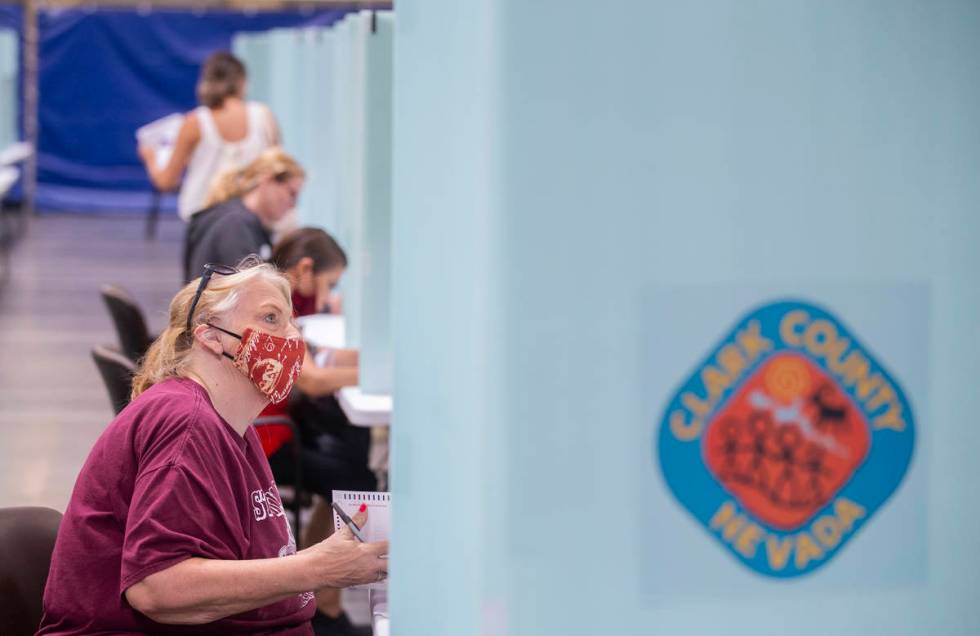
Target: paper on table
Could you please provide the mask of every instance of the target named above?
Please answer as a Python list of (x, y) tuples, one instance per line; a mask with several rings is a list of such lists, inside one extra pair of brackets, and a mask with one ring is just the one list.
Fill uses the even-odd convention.
[(320, 347), (325, 347), (335, 349), (344, 348), (346, 340), (345, 325), (345, 318), (339, 315), (329, 314), (315, 314), (295, 319), (302, 331), (304, 339)]
[[(367, 505), (368, 516), (367, 521), (361, 531), (367, 542), (385, 541), (389, 539), (390, 533), (390, 492), (370, 492), (333, 490), (333, 500), (352, 518), (358, 511), (362, 504)], [(355, 587), (373, 589), (387, 589), (387, 579), (381, 582), (363, 585)], [(333, 513), (335, 532), (346, 526), (335, 510)]]

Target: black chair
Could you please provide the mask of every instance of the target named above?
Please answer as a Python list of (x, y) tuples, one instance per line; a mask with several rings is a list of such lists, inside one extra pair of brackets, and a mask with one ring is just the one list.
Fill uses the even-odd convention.
[(143, 312), (129, 293), (115, 285), (103, 285), (100, 290), (101, 295), (109, 311), (117, 332), (122, 352), (134, 362), (138, 362), (146, 352), (153, 340), (148, 331)]
[(62, 514), (52, 509), (37, 507), (16, 507), (12, 508), (0, 508), (0, 634), (7, 636), (33, 635), (37, 630), (42, 616), (42, 599), (56, 537)]
[(136, 364), (125, 355), (107, 346), (100, 345), (92, 348), (92, 356), (107, 389), (115, 413), (117, 414), (129, 403), (133, 376), (137, 369)]

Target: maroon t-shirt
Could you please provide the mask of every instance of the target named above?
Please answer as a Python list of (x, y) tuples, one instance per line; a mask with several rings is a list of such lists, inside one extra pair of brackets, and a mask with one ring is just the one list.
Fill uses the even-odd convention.
[(315, 610), (312, 591), (263, 607), (201, 626), (165, 626), (152, 621), (132, 608), (125, 599), (124, 590), (150, 575), (192, 557), (230, 560), (287, 557), (297, 551), (269, 466), (252, 426), (242, 438), (217, 414), (204, 388), (188, 379), (171, 379), (151, 387), (119, 414), (98, 439), (80, 473), (60, 527), (44, 596), (44, 614), (39, 634), (79, 634), (143, 632), (285, 634), (313, 634), (309, 622)]

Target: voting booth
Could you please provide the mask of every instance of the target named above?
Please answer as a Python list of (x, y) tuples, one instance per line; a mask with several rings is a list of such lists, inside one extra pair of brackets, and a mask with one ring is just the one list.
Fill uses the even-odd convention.
[(580, 2), (418, 2), (399, 4), (395, 47), (393, 241), (395, 408), (393, 434), (391, 616), (399, 633), (504, 635), (975, 633), (980, 623), (975, 597), (980, 505), (971, 490), (980, 475), (975, 458), (980, 309), (979, 215), (980, 105), (980, 9), (974, 4), (760, 2), (633, 2), (600, 8)]

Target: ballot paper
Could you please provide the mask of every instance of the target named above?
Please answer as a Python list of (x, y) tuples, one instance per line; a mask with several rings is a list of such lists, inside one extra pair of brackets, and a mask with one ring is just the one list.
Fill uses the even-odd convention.
[(168, 163), (180, 129), (184, 120), (184, 114), (174, 113), (149, 123), (136, 130), (136, 137), (138, 145), (153, 148), (158, 166), (164, 166)]
[[(361, 529), (361, 533), (367, 542), (385, 541), (389, 540), (390, 532), (390, 493), (334, 490), (333, 495), (333, 502), (337, 503), (351, 518), (355, 515), (363, 504), (367, 506), (368, 519)], [(386, 578), (385, 581), (363, 585), (355, 587), (367, 589), (387, 589), (388, 582)], [(335, 510), (333, 514), (335, 532), (346, 526)]]

